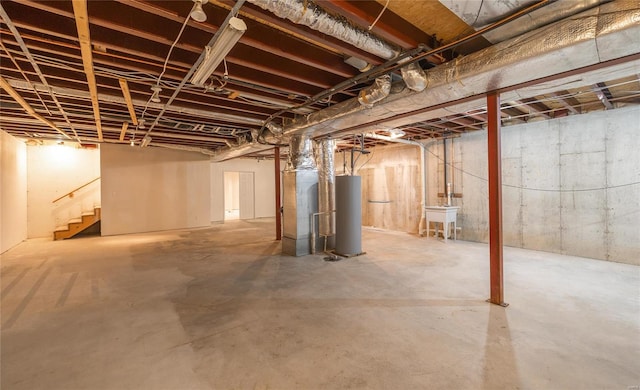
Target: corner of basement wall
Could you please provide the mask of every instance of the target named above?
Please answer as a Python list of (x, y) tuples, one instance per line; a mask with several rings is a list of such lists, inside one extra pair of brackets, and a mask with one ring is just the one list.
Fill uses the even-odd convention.
[(25, 143), (0, 129), (0, 254), (5, 252), (27, 239), (27, 153)]

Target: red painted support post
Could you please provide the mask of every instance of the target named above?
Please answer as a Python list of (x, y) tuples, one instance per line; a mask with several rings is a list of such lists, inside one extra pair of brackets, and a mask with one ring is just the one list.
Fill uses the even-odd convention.
[(489, 203), (489, 237), (490, 259), (490, 297), (489, 302), (503, 306), (508, 306), (504, 301), (503, 282), (503, 249), (502, 214), (502, 192), (501, 175), (500, 112), (500, 95), (496, 92), (491, 92), (487, 95), (488, 129), (488, 181)]
[(275, 178), (275, 195), (276, 229), (276, 240), (280, 241), (282, 238), (282, 225), (281, 202), (281, 192), (280, 157), (280, 149), (277, 145), (274, 149), (274, 156)]

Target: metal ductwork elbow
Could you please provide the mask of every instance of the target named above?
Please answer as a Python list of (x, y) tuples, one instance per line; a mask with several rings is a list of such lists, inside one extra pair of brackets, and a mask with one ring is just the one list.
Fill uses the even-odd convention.
[(428, 80), (426, 74), (417, 62), (414, 62), (410, 64), (401, 68), (402, 77), (404, 81), (408, 88), (414, 91), (419, 92), (423, 91), (428, 86)]
[(360, 91), (358, 95), (358, 100), (361, 105), (368, 107), (372, 107), (375, 103), (380, 101), (389, 95), (391, 88), (391, 78), (388, 74), (380, 77), (376, 78), (374, 84)]
[(272, 122), (269, 122), (265, 124), (265, 126), (273, 135), (277, 137), (282, 135), (283, 132), (283, 128), (280, 126)]

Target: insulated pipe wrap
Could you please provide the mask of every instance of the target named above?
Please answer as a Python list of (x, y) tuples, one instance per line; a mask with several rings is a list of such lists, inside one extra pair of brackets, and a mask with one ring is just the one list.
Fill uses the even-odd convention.
[(335, 167), (334, 163), (335, 147), (335, 140), (331, 139), (323, 139), (317, 143), (318, 183), (318, 199), (319, 205), (318, 212), (322, 214), (319, 215), (319, 236), (331, 236), (335, 234), (335, 221), (333, 212), (335, 209)]
[(336, 38), (372, 54), (385, 59), (391, 59), (397, 56), (400, 52), (399, 48), (394, 47), (372, 34), (352, 24), (343, 17), (331, 15), (311, 1), (303, 0), (248, 0), (249, 2), (273, 13), (281, 18), (285, 18), (297, 24), (304, 25), (318, 31)]
[(299, 170), (313, 170), (317, 169), (313, 151), (313, 142), (310, 136), (303, 135), (297, 135), (290, 137), (289, 157), (286, 170), (290, 171)]
[[(640, 40), (640, 7), (637, 0), (618, 0), (581, 13), (490, 47), (475, 53), (430, 69), (427, 73), (428, 90), (418, 92), (407, 89), (392, 93), (371, 108), (363, 107), (356, 98), (345, 101), (288, 122), (283, 127), (283, 136), (305, 134), (314, 137), (330, 134), (367, 123), (373, 123), (369, 128), (359, 127), (352, 131), (359, 133), (376, 130), (382, 125), (396, 127), (448, 115), (457, 110), (468, 110), (484, 105), (484, 100), (469, 102), (445, 109), (423, 110), (425, 108), (481, 94), (486, 91), (503, 88), (619, 58), (640, 52), (637, 44)], [(557, 82), (508, 93), (515, 99), (522, 99), (558, 90)], [(579, 76), (567, 81), (566, 88), (581, 87)], [(414, 111), (421, 111), (414, 115), (391, 119), (395, 116)], [(626, 77), (630, 74), (619, 74), (615, 78)], [(601, 76), (593, 81), (603, 81)], [(601, 72), (610, 72), (611, 67)], [(342, 132), (342, 136), (353, 132)]]
[(360, 91), (358, 95), (358, 100), (361, 105), (368, 107), (372, 107), (374, 103), (380, 101), (389, 95), (391, 88), (391, 78), (388, 74), (380, 77), (376, 78), (374, 84)]
[(407, 87), (413, 91), (419, 92), (424, 90), (427, 86), (427, 77), (424, 71), (417, 62), (415, 62), (401, 68), (402, 77)]

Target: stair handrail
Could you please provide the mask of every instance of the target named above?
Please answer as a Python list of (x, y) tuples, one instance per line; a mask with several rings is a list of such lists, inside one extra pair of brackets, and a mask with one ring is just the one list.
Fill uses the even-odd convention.
[(67, 197), (73, 197), (74, 193), (83, 188), (101, 179), (101, 177), (98, 177), (78, 187), (67, 193), (52, 201), (52, 203), (55, 203)]

